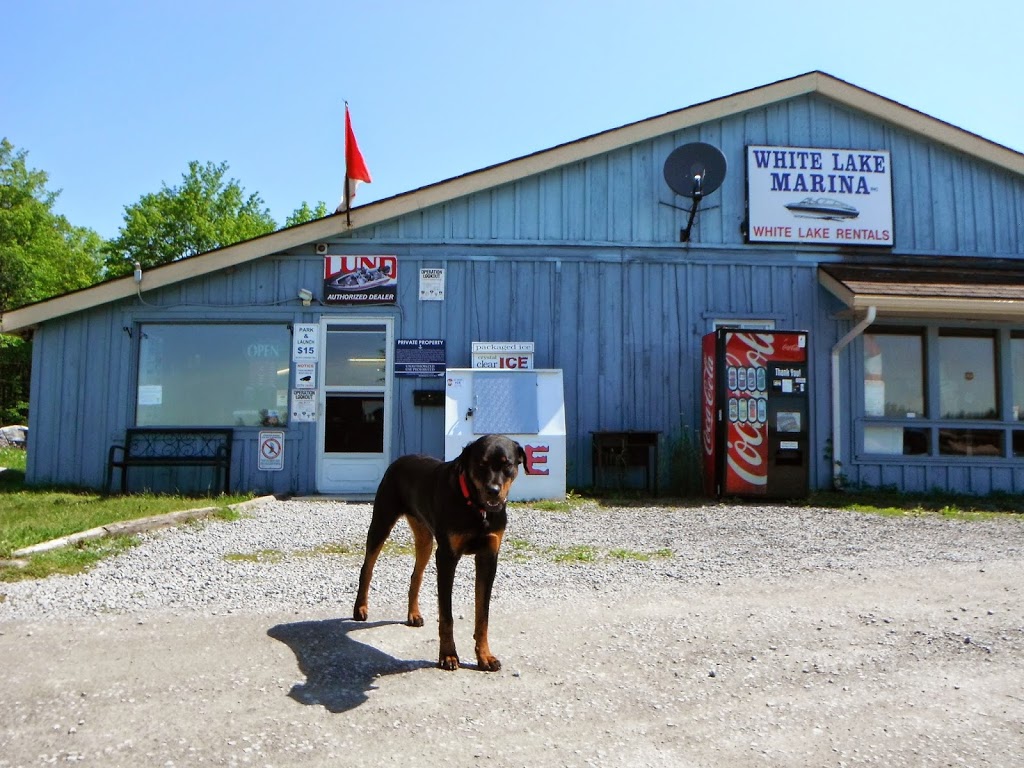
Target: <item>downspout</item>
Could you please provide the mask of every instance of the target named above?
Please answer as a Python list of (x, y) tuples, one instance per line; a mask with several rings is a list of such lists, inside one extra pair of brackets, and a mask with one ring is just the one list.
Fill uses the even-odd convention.
[(833, 487), (838, 490), (842, 485), (841, 420), (840, 408), (841, 404), (841, 396), (839, 379), (840, 375), (839, 357), (842, 350), (861, 334), (875, 321), (877, 311), (874, 305), (868, 307), (864, 318), (832, 347), (831, 354), (832, 414), (832, 457)]

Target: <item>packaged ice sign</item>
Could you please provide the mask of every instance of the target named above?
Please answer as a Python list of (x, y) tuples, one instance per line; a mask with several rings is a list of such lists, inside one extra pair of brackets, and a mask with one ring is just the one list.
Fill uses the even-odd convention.
[(398, 274), (398, 260), (394, 255), (378, 256), (352, 255), (326, 255), (324, 261), (324, 304), (392, 304), (396, 302)]
[(456, 458), (465, 446), (483, 434), (493, 433), (506, 435), (520, 444), (524, 449), (526, 461), (511, 489), (510, 499), (517, 501), (544, 499), (561, 499), (565, 498), (567, 452), (562, 371), (538, 369), (493, 370), (473, 369), (446, 369), (445, 408), (445, 456), (447, 461)]
[(472, 342), (472, 368), (477, 369), (502, 370), (533, 370), (534, 354), (535, 346), (534, 342)]
[(893, 246), (894, 242), (891, 157), (888, 151), (874, 150), (763, 146), (747, 146), (747, 184), (749, 219), (747, 237), (750, 242), (782, 242), (819, 243), (842, 246), (857, 245)]

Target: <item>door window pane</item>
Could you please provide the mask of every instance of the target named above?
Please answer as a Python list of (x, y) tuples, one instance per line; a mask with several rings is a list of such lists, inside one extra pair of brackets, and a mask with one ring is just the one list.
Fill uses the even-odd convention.
[(325, 386), (366, 387), (384, 387), (386, 379), (386, 355), (387, 343), (386, 330), (383, 325), (348, 325), (344, 326), (329, 326), (327, 334), (325, 373)]
[(923, 346), (921, 334), (868, 332), (864, 334), (864, 401), (865, 415), (894, 418), (919, 418), (924, 416)]
[(997, 415), (995, 360), (995, 339), (993, 335), (969, 335), (958, 332), (945, 331), (940, 333), (938, 341), (938, 352), (940, 368), (940, 417), (951, 419), (994, 419)]
[(382, 395), (359, 395), (335, 394), (327, 396), (326, 403), (324, 442), (324, 450), (328, 453), (379, 453), (383, 451), (384, 433), (384, 399)]
[(290, 368), (290, 334), (287, 325), (225, 324), (143, 324), (140, 337), (136, 422), (139, 426), (254, 426), (283, 424), (286, 418)]

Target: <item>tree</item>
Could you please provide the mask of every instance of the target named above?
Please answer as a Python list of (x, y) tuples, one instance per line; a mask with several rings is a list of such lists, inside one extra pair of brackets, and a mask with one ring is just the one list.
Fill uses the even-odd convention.
[[(60, 192), (47, 190), (48, 175), (44, 172), (27, 167), (27, 150), (17, 150), (7, 138), (0, 139), (0, 312), (93, 284), (101, 278), (101, 238), (95, 231), (73, 226), (64, 217), (53, 212), (53, 206)], [(0, 339), (0, 423), (27, 423), (31, 344), (22, 338), (4, 335)]]
[(96, 232), (86, 228), (72, 226), (65, 217), (54, 213), (53, 208), (60, 191), (47, 191), (48, 176), (45, 172), (27, 168), (27, 150), (16, 150), (13, 144), (5, 138), (0, 141), (0, 312), (93, 284), (100, 279), (102, 267), (102, 240)]
[(319, 201), (315, 208), (311, 208), (306, 201), (303, 201), (301, 207), (295, 210), (285, 221), (285, 227), (289, 227), (294, 226), (327, 216), (328, 210), (325, 202)]
[(118, 236), (107, 244), (105, 262), (108, 276), (115, 277), (130, 274), (136, 261), (144, 268), (158, 266), (275, 231), (276, 225), (259, 194), (247, 195), (236, 179), (225, 179), (228, 169), (227, 163), (202, 165), (193, 160), (179, 187), (168, 187), (165, 183), (159, 192), (144, 195), (137, 203), (125, 207), (125, 223)]

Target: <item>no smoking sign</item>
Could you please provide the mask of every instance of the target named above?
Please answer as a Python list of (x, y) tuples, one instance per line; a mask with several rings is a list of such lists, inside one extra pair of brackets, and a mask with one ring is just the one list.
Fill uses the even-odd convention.
[(259, 438), (258, 468), (262, 471), (279, 471), (284, 469), (284, 431), (260, 431)]

